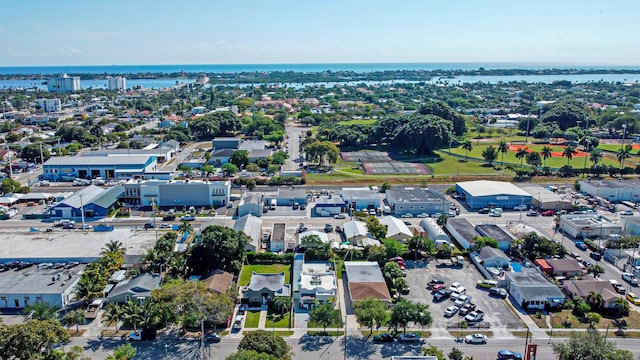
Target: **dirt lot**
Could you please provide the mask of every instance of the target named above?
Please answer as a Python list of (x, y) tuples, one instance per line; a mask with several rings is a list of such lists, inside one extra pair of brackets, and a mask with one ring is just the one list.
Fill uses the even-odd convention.
[(437, 262), (418, 261), (420, 262), (407, 261), (407, 280), (410, 285), (411, 291), (406, 297), (412, 301), (428, 304), (433, 318), (433, 327), (440, 328), (456, 324), (464, 319), (461, 315), (455, 315), (450, 318), (444, 317), (444, 310), (448, 307), (453, 305), (453, 301), (446, 299), (440, 302), (434, 302), (433, 297), (430, 290), (426, 289), (426, 283), (432, 279), (443, 279), (447, 288), (454, 282), (458, 282), (467, 289), (466, 293), (472, 297), (472, 303), (476, 304), (477, 308), (485, 312), (485, 319), (481, 325), (488, 323), (492, 326), (501, 327), (521, 327), (520, 321), (510, 310), (504, 300), (488, 297), (488, 291), (476, 288), (476, 284), (482, 277), (475, 267), (467, 262), (463, 268), (457, 268), (437, 267)]

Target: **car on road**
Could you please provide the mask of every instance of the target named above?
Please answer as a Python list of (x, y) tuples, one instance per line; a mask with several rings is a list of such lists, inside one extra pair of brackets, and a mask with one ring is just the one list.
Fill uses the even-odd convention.
[(518, 205), (514, 207), (514, 210), (519, 211), (526, 211), (528, 207), (526, 206), (528, 205)]
[(152, 329), (145, 329), (141, 330), (137, 330), (130, 333), (129, 332), (128, 339), (130, 341), (142, 341), (151, 340), (155, 339), (156, 335), (156, 330)]
[(174, 221), (176, 218), (176, 216), (172, 214), (168, 214), (170, 215), (166, 215), (162, 217), (162, 220), (165, 221)]
[(404, 213), (406, 214), (403, 214), (399, 217), (404, 218), (413, 218), (413, 214), (409, 213)]
[(635, 305), (640, 305), (640, 297), (634, 293), (632, 292), (630, 292), (626, 294), (626, 299), (630, 302)]
[(427, 289), (432, 289), (434, 286), (439, 284), (442, 285), (444, 284), (444, 280), (440, 279), (433, 279), (429, 281), (426, 286)]
[(638, 286), (639, 281), (638, 280), (633, 274), (624, 272), (626, 273), (622, 273), (622, 279), (627, 282), (633, 286)]
[(588, 246), (584, 243), (585, 242), (579, 241), (575, 243), (576, 247), (581, 250), (586, 251), (588, 248)]
[(373, 337), (373, 342), (376, 343), (388, 342), (392, 342), (395, 340), (394, 336), (388, 333), (382, 333)]
[(451, 317), (455, 315), (459, 311), (458, 307), (454, 306), (449, 306), (451, 307), (446, 308), (444, 312), (444, 316), (447, 317)]
[(510, 350), (499, 350), (497, 354), (497, 359), (500, 360), (522, 360), (523, 358), (521, 354)]
[(483, 334), (477, 333), (475, 334), (467, 335), (465, 338), (465, 343), (470, 344), (486, 344), (487, 342), (487, 337)]
[(543, 216), (554, 216), (555, 214), (556, 213), (552, 210), (544, 210), (546, 211), (542, 211), (541, 214)]
[(348, 216), (344, 213), (342, 213), (334, 215), (334, 219), (346, 219), (347, 217)]
[(491, 288), (489, 292), (489, 295), (495, 297), (502, 298), (500, 299), (505, 299), (507, 296), (507, 292), (505, 289), (501, 288)]
[(416, 342), (420, 341), (420, 335), (416, 333), (408, 333), (406, 334), (402, 334), (398, 339), (399, 341), (404, 342)]
[(489, 214), (491, 210), (488, 208), (483, 208), (477, 212), (480, 214)]
[(172, 227), (170, 226), (172, 225), (164, 223), (160, 225), (160, 228), (164, 229), (168, 229)]
[(183, 221), (194, 221), (195, 219), (196, 218), (192, 215), (184, 215), (186, 216), (182, 216), (180, 220)]
[(634, 214), (632, 210), (625, 210), (620, 212), (620, 215), (628, 216), (632, 216)]
[(204, 338), (205, 341), (208, 342), (212, 342), (217, 343), (221, 341), (221, 337), (219, 334), (215, 333), (207, 333)]
[(592, 252), (588, 255), (590, 255), (590, 257), (597, 261), (600, 261), (602, 257), (602, 255), (600, 253), (596, 252)]
[(408, 226), (412, 226), (412, 223), (408, 221), (403, 221), (404, 224)]
[(327, 224), (329, 223), (325, 224), (324, 229), (325, 232), (330, 233), (328, 232), (333, 232), (334, 229), (332, 224)]
[(425, 213), (419, 213), (419, 214), (415, 216), (418, 218), (425, 218), (429, 217), (429, 215)]
[(540, 215), (538, 211), (533, 210), (529, 210), (527, 213), (527, 216), (534, 217), (538, 216)]
[(147, 222), (149, 223), (145, 223), (144, 225), (144, 229), (146, 230), (149, 229), (153, 229), (155, 227), (153, 223)]

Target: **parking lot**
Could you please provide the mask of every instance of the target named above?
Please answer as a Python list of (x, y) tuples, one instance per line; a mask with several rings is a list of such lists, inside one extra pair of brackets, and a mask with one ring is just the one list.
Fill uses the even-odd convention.
[(437, 267), (438, 262), (421, 261), (415, 262), (407, 260), (407, 278), (411, 291), (405, 297), (412, 301), (428, 304), (432, 315), (433, 321), (432, 327), (440, 327), (453, 326), (463, 320), (463, 316), (457, 314), (450, 318), (443, 316), (446, 308), (454, 304), (449, 298), (439, 302), (433, 302), (433, 297), (430, 290), (426, 289), (427, 282), (433, 279), (443, 279), (448, 289), (453, 282), (458, 282), (466, 288), (466, 294), (472, 297), (471, 302), (477, 305), (477, 309), (485, 312), (484, 320), (480, 325), (489, 325), (493, 327), (522, 327), (520, 320), (513, 314), (503, 300), (490, 297), (487, 290), (476, 288), (477, 281), (483, 278), (474, 266), (467, 263), (461, 268)]

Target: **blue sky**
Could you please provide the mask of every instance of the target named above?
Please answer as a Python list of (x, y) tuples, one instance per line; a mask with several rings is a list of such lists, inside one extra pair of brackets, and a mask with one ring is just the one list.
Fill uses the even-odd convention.
[(584, 65), (640, 65), (640, 25), (635, 18), (640, 14), (640, 0), (607, 1), (541, 0), (536, 1), (460, 0), (398, 0), (394, 1), (304, 0), (281, 1), (223, 0), (113, 0), (103, 1), (81, 0), (2, 0), (0, 15), (0, 66), (171, 64), (331, 63), (354, 62), (533, 62)]

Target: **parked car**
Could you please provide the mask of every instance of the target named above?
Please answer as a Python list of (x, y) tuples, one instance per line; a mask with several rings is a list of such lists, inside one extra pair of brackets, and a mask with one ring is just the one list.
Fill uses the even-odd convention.
[(144, 341), (151, 340), (155, 339), (156, 335), (156, 330), (152, 329), (142, 329), (144, 330), (139, 330), (129, 333), (128, 338), (129, 341)]
[(588, 248), (588, 246), (584, 243), (585, 242), (579, 241), (575, 243), (576, 247), (581, 250), (586, 251)]
[(527, 216), (536, 217), (534, 216), (539, 216), (540, 214), (540, 213), (534, 210), (530, 210), (527, 212)]
[(238, 309), (238, 314), (245, 314), (246, 310), (247, 312), (248, 306), (245, 304), (241, 304)]
[(632, 216), (634, 214), (632, 210), (625, 210), (620, 212), (620, 215), (627, 216)]
[(172, 214), (168, 215), (166, 215), (162, 217), (162, 220), (165, 221), (174, 221), (176, 218), (176, 216)]
[(472, 303), (468, 303), (464, 305), (459, 309), (459, 314), (463, 316), (467, 315), (467, 314), (476, 309), (476, 305)]
[(181, 217), (181, 221), (194, 221), (195, 219), (196, 218), (192, 215), (186, 215)]
[(433, 300), (436, 301), (440, 301), (445, 299), (451, 296), (451, 291), (446, 289), (440, 289), (442, 290), (438, 290), (434, 295)]
[(144, 224), (144, 228), (145, 230), (149, 229), (153, 229), (155, 227), (153, 223), (148, 222)]
[(628, 292), (626, 295), (626, 299), (630, 302), (635, 305), (640, 305), (640, 297), (634, 293), (632, 292)]
[(633, 286), (638, 286), (639, 281), (638, 280), (633, 274), (629, 273), (622, 273), (622, 279), (627, 282)]
[(171, 228), (171, 225), (169, 224), (164, 223), (160, 225), (160, 228), (165, 229)]
[(419, 213), (419, 214), (415, 216), (418, 218), (425, 218), (429, 217), (429, 215), (425, 213)]
[(328, 232), (333, 232), (334, 228), (333, 230), (333, 225), (331, 224), (325, 224), (324, 229), (325, 232), (330, 233)]
[(480, 214), (488, 214), (490, 213), (490, 209), (488, 208), (483, 208), (477, 212)]
[(344, 213), (342, 213), (334, 215), (334, 219), (346, 219), (347, 217), (348, 216)]
[(542, 211), (541, 214), (543, 216), (554, 216), (555, 214), (556, 213), (552, 210), (544, 210), (546, 211)]
[(497, 287), (498, 283), (496, 280), (489, 280), (483, 279), (485, 280), (481, 280), (477, 281), (477, 287), (485, 288), (489, 289), (495, 287)]
[(497, 354), (497, 359), (500, 360), (522, 360), (523, 358), (521, 354), (510, 350), (499, 350)]
[(590, 257), (597, 261), (600, 261), (602, 257), (602, 255), (600, 253), (596, 252), (591, 252), (590, 255)]
[(406, 214), (403, 214), (399, 217), (404, 218), (413, 218), (413, 214), (409, 213), (404, 213)]
[(514, 206), (514, 210), (519, 211), (526, 211), (528, 207), (527, 206), (527, 205), (522, 204), (524, 205), (520, 205)]
[(400, 335), (398, 340), (402, 342), (416, 342), (420, 341), (420, 335), (416, 333), (409, 333)]
[(507, 292), (505, 289), (501, 288), (491, 288), (488, 295), (504, 299), (507, 297)]
[(449, 288), (452, 292), (457, 292), (461, 294), (462, 294), (466, 293), (466, 289), (458, 282), (454, 282)]
[(461, 295), (454, 301), (454, 305), (459, 308), (471, 302), (471, 296), (469, 295)]
[(432, 293), (435, 293), (441, 290), (446, 288), (444, 284), (442, 283), (437, 283), (431, 287)]
[(444, 316), (447, 317), (451, 317), (455, 315), (459, 311), (458, 307), (454, 306), (449, 306), (451, 307), (446, 308), (444, 312)]
[(373, 342), (376, 343), (389, 342), (393, 342), (395, 339), (393, 335), (387, 333), (383, 333), (373, 337)]
[(444, 280), (440, 279), (433, 279), (429, 281), (426, 286), (427, 289), (432, 289), (435, 285), (440, 284), (444, 284)]
[(221, 341), (221, 337), (219, 334), (215, 333), (207, 333), (204, 338), (204, 340), (208, 342), (212, 342), (217, 343)]
[(465, 343), (470, 344), (486, 344), (487, 342), (487, 337), (483, 334), (477, 333), (475, 334), (467, 335), (465, 338)]

